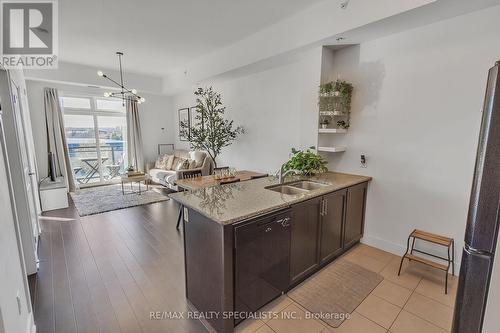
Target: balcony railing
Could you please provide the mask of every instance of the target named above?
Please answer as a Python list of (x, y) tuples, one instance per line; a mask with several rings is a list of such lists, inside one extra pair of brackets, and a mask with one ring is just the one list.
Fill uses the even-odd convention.
[[(98, 152), (96, 144), (80, 143), (68, 143), (69, 154), (75, 178), (80, 184), (97, 183), (95, 182), (107, 181), (118, 178), (125, 173), (126, 167), (126, 162), (124, 145), (124, 141), (115, 141), (104, 144), (100, 144)], [(101, 167), (99, 164), (99, 152), (101, 160)]]

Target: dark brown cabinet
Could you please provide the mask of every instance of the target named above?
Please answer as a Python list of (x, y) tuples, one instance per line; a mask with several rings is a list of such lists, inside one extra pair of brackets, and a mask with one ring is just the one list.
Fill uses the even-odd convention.
[(322, 266), (327, 264), (360, 240), (363, 235), (367, 183), (363, 183), (297, 204), (292, 205), (292, 215), (290, 249), (290, 286), (294, 286), (308, 276), (315, 272)]
[(223, 224), (189, 207), (184, 217), (184, 253), (186, 296), (192, 307), (201, 313), (228, 313), (235, 311), (243, 317), (222, 316), (207, 316), (206, 322), (214, 331), (232, 333), (236, 324), (244, 317), (244, 312), (253, 313), (269, 302), (278, 297), (327, 265), (359, 240), (363, 236), (367, 182), (366, 182), (312, 198), (266, 214), (234, 223)]
[(363, 183), (361, 184), (350, 187), (347, 192), (347, 196), (346, 213), (344, 227), (344, 249), (348, 249), (362, 238), (364, 229), (364, 219), (367, 188), (367, 183)]
[(290, 283), (292, 284), (307, 276), (312, 272), (316, 270), (319, 265), (318, 248), (320, 213), (320, 209), (322, 202), (322, 198), (318, 197), (292, 206), (291, 234), (290, 253)]
[(345, 209), (345, 205), (347, 190), (342, 190), (323, 196), (323, 206), (321, 210), (320, 235), (320, 263), (323, 264), (341, 253), (343, 249), (343, 235), (342, 231)]

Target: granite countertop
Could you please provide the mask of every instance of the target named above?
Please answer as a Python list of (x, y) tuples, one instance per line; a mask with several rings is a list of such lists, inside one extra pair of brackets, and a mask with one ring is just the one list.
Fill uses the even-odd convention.
[(277, 210), (289, 207), (292, 204), (300, 202), (338, 190), (371, 180), (371, 177), (350, 174), (332, 172), (328, 172), (313, 176), (294, 176), (285, 178), (285, 183), (301, 180), (311, 180), (329, 185), (318, 189), (295, 195), (284, 194), (266, 189), (270, 186), (278, 185), (278, 178), (270, 177), (229, 184), (210, 187), (201, 189), (170, 194), (169, 197), (183, 205), (196, 211), (214, 221), (224, 225), (230, 224)]

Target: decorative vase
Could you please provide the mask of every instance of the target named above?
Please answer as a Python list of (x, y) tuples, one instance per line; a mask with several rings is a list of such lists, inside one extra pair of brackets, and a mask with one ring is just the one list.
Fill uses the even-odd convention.
[(321, 128), (323, 129), (327, 129), (328, 125), (329, 124), (321, 124)]

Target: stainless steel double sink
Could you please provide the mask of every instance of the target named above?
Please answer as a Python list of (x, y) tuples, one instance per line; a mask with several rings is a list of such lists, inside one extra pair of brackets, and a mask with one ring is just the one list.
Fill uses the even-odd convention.
[(329, 185), (321, 183), (312, 181), (308, 181), (299, 181), (287, 184), (277, 185), (271, 187), (267, 187), (267, 189), (284, 194), (291, 195), (298, 195), (307, 193), (310, 191), (322, 188)]

